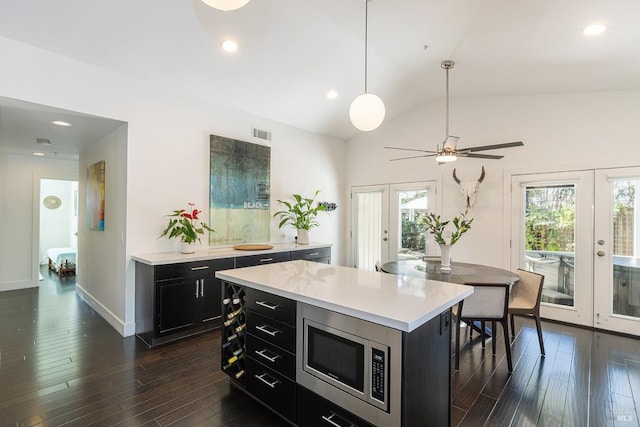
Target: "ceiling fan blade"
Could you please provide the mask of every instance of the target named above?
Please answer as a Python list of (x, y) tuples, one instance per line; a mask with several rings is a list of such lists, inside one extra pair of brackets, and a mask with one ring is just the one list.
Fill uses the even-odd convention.
[(432, 157), (436, 155), (437, 154), (427, 154), (423, 155), (420, 155), (408, 157), (398, 158), (390, 159), (390, 161), (404, 160), (411, 159), (428, 157)]
[(516, 141), (518, 142), (514, 142), (498, 144), (482, 146), (466, 148), (462, 148), (458, 150), (459, 153), (472, 152), (489, 150), (514, 147), (525, 145), (520, 141)]
[(491, 159), (501, 159), (505, 156), (499, 155), (482, 154), (468, 153), (458, 153), (459, 158), (460, 157), (478, 158)]
[(412, 151), (428, 153), (437, 153), (434, 151), (418, 149), (404, 148), (398, 147), (394, 147), (386, 146), (383, 148), (388, 149), (401, 150), (408, 151)]

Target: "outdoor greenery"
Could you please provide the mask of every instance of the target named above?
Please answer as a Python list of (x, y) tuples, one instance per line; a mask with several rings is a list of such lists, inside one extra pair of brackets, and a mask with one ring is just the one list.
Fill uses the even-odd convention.
[[(412, 251), (424, 251), (425, 247), (425, 242), (426, 240), (424, 230), (420, 227), (416, 221), (411, 221), (407, 216), (403, 215), (401, 220), (402, 224), (402, 248)], [(425, 217), (423, 214), (417, 218)]]
[(574, 233), (575, 227), (575, 185), (570, 185), (534, 188), (528, 188), (526, 192), (526, 205), (525, 228), (526, 250), (545, 251), (574, 252), (575, 243)]

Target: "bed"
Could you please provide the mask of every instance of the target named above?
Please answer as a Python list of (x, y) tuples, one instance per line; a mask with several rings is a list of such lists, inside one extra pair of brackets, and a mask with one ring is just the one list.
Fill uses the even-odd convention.
[(76, 258), (77, 250), (73, 248), (64, 247), (66, 248), (51, 248), (47, 249), (46, 254), (49, 264), (49, 269), (58, 273), (58, 275), (63, 276), (67, 274), (75, 274), (76, 268)]

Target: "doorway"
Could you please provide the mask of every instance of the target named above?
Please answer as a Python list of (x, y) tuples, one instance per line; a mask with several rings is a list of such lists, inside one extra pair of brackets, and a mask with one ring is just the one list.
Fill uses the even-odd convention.
[(368, 270), (375, 270), (377, 265), (400, 259), (420, 258), (426, 254), (433, 254), (436, 250), (436, 244), (428, 241), (424, 228), (420, 226), (420, 220), (428, 212), (437, 212), (437, 181), (431, 181), (352, 187), (351, 195), (352, 205), (351, 258), (353, 267)]
[(38, 261), (39, 279), (43, 281), (41, 265), (48, 265), (51, 273), (56, 273), (61, 279), (67, 275), (76, 273), (78, 240), (78, 181), (71, 179), (56, 179), (40, 178), (40, 196), (38, 250)]
[(511, 176), (512, 192), (511, 269), (521, 268), (543, 274), (545, 279), (542, 297), (541, 314), (546, 318), (619, 332), (639, 335), (640, 326), (640, 207), (636, 209), (636, 190), (640, 185), (640, 168), (618, 168)]

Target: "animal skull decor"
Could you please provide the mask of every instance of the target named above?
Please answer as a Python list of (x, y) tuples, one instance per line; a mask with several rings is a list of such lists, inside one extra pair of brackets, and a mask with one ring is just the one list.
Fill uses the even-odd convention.
[(479, 185), (485, 177), (485, 170), (483, 165), (482, 170), (480, 177), (476, 180), (470, 181), (462, 181), (457, 177), (455, 167), (453, 170), (453, 178), (458, 185), (460, 185), (461, 191), (466, 198), (466, 205), (467, 209), (471, 208), (474, 204)]

